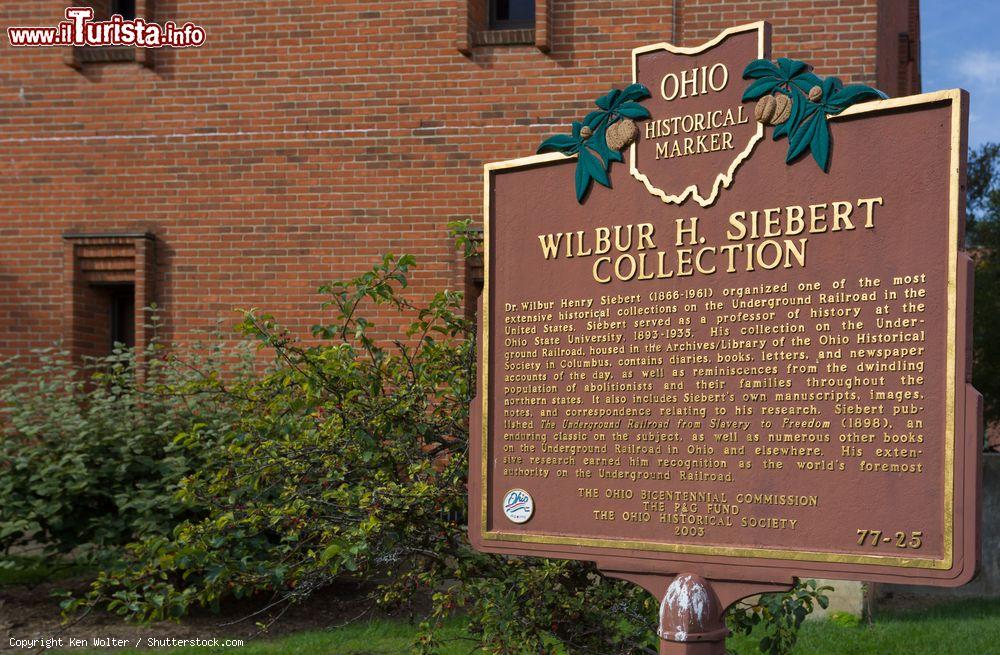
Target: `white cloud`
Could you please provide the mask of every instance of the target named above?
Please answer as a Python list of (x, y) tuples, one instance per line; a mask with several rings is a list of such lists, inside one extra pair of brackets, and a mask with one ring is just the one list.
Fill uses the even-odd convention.
[(963, 80), (992, 87), (1000, 87), (1000, 52), (984, 50), (972, 50), (959, 55), (956, 62), (956, 69)]

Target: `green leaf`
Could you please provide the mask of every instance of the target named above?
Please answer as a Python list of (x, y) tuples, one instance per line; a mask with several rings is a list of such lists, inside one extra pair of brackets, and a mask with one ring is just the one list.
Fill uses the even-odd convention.
[(771, 78), (763, 78), (752, 83), (744, 92), (742, 97), (742, 101), (755, 100), (774, 91), (779, 83), (778, 80)]
[(828, 113), (838, 113), (844, 109), (854, 104), (861, 102), (886, 98), (887, 96), (878, 90), (864, 85), (848, 85), (836, 91), (828, 98), (824, 98), (824, 103), (831, 111)]
[(598, 125), (608, 117), (610, 113), (606, 111), (594, 111), (587, 114), (583, 121), (583, 124), (591, 128), (592, 130), (597, 129)]
[(822, 80), (816, 75), (810, 72), (805, 72), (792, 79), (788, 80), (788, 86), (796, 88), (804, 94), (808, 94), (811, 89), (816, 86), (821, 86)]
[(635, 101), (651, 97), (649, 89), (644, 85), (640, 83), (632, 83), (621, 92), (621, 98), (624, 100)]
[[(575, 183), (576, 197), (579, 203), (582, 203), (584, 197), (590, 185), (591, 179), (588, 171), (581, 158), (577, 163), (575, 171)], [(585, 148), (581, 153), (586, 152)]]
[(785, 122), (775, 126), (772, 132), (772, 140), (776, 141), (780, 138), (787, 135), (791, 121), (787, 119)]
[(607, 127), (605, 126), (598, 129), (591, 138), (585, 142), (585, 146), (595, 151), (602, 158), (605, 168), (613, 161), (622, 162), (623, 158), (622, 153), (611, 148), (607, 144), (606, 137)]
[(545, 139), (540, 145), (537, 150), (538, 153), (549, 151), (558, 151), (568, 155), (577, 152), (580, 146), (580, 140), (568, 134), (560, 134)]
[(822, 103), (828, 102), (830, 98), (834, 97), (843, 88), (843, 84), (840, 79), (834, 76), (831, 76), (822, 81), (821, 85), (822, 95)]
[[(744, 79), (757, 79), (748, 88), (744, 95), (744, 100), (755, 99), (776, 89), (784, 93), (791, 93), (795, 88), (805, 94), (813, 87), (821, 83), (820, 79), (810, 71), (809, 66), (803, 62), (780, 57), (777, 67), (766, 60), (753, 60), (744, 71)], [(773, 86), (769, 89), (761, 83), (765, 81), (773, 82)]]
[(342, 544), (339, 542), (334, 542), (325, 548), (320, 555), (320, 562), (325, 563), (334, 557), (336, 557), (342, 550)]
[(647, 108), (635, 102), (626, 102), (619, 106), (616, 111), (621, 115), (633, 119), (650, 118), (651, 114)]
[(803, 73), (808, 71), (808, 64), (800, 61), (787, 58), (778, 58), (777, 63), (783, 77), (789, 80)]
[(590, 176), (592, 178), (604, 186), (610, 187), (610, 181), (607, 175), (604, 165), (599, 157), (592, 154), (591, 150), (587, 148), (583, 148), (580, 152), (580, 160)]
[(779, 69), (770, 60), (764, 59), (755, 59), (747, 65), (743, 72), (743, 79), (758, 79), (766, 76), (777, 77), (780, 73)]
[(817, 123), (810, 144), (810, 149), (813, 157), (822, 171), (827, 171), (828, 167), (830, 148), (830, 140), (829, 127), (825, 112), (819, 111), (812, 120)]
[(611, 109), (619, 98), (623, 91), (616, 89), (612, 89), (611, 91), (597, 99), (595, 103), (598, 107), (606, 111)]
[(793, 128), (789, 137), (789, 148), (786, 157), (786, 163), (790, 163), (805, 151), (810, 144), (815, 130), (820, 121), (817, 118), (817, 112), (813, 111), (811, 115), (807, 115), (801, 123)]

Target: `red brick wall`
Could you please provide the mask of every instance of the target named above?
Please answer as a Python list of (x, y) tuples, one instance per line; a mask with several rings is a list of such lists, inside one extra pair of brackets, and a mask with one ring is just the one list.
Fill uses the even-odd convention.
[[(481, 163), (531, 154), (539, 141), (586, 112), (593, 98), (629, 78), (631, 47), (677, 37), (687, 46), (706, 40), (725, 27), (766, 17), (774, 24), (774, 53), (810, 60), (820, 73), (868, 83), (902, 77), (895, 71), (878, 70), (879, 0), (774, 2), (605, 0), (552, 2), (548, 54), (530, 45), (476, 47), (468, 57), (459, 52), (463, 25), (471, 22), (467, 0), (384, 2), (309, 0), (200, 2), (155, 0), (155, 20), (193, 21), (207, 29), (208, 43), (200, 49), (157, 51), (152, 69), (133, 63), (86, 64), (80, 71), (67, 65), (61, 48), (13, 49), (3, 40), (0, 57), (0, 151), (5, 170), (0, 185), (0, 355), (47, 345), (66, 335), (68, 278), (63, 233), (155, 233), (155, 299), (166, 311), (170, 338), (183, 339), (221, 319), (235, 321), (235, 307), (264, 307), (301, 333), (322, 319), (316, 286), (359, 273), (386, 251), (414, 253), (420, 264), (413, 291), (418, 295), (463, 284), (463, 264), (453, 252), (444, 224), (452, 219), (481, 216)], [(55, 24), (66, 5), (59, 0), (0, 3), (0, 26)], [(893, 16), (883, 11), (884, 34), (898, 33)], [(482, 0), (471, 0), (473, 17), (481, 14)]]

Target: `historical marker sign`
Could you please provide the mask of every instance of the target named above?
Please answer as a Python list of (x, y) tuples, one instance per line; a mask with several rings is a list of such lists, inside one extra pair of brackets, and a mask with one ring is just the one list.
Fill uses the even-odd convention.
[(712, 205), (722, 189), (729, 186), (737, 168), (751, 153), (764, 134), (764, 126), (755, 120), (752, 103), (742, 102), (744, 86), (739, 74), (748, 61), (770, 57), (767, 24), (758, 23), (726, 31), (699, 48), (681, 48), (663, 43), (638, 48), (633, 51), (633, 81), (643, 83), (653, 93), (645, 103), (652, 117), (642, 123), (640, 147), (631, 149), (629, 164), (632, 175), (643, 183), (650, 193), (674, 203), (690, 200), (703, 206)]
[(485, 166), (486, 281), (482, 311), (481, 385), (474, 431), (470, 530), (476, 546), (487, 551), (591, 559), (608, 570), (659, 573), (691, 572), (713, 579), (774, 581), (813, 576), (939, 585), (962, 585), (976, 569), (980, 435), (978, 394), (968, 385), (971, 268), (962, 244), (967, 97), (957, 90), (884, 100), (874, 90), (818, 77), (799, 61), (768, 61), (768, 30), (762, 23), (729, 30), (701, 48), (641, 47), (633, 52), (633, 85), (600, 99), (597, 111), (545, 146), (555, 152)]

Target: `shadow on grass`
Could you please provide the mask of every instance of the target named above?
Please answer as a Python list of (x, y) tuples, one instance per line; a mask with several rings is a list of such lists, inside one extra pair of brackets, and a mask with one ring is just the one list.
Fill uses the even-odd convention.
[(60, 560), (21, 556), (13, 556), (6, 559), (4, 565), (0, 565), (0, 587), (11, 586), (35, 586), (43, 583), (72, 578), (94, 571), (90, 566), (76, 563), (71, 560)]
[(876, 611), (876, 621), (885, 620), (904, 623), (909, 622), (924, 622), (930, 620), (961, 620), (994, 618), (1000, 623), (1000, 598), (996, 599), (972, 599), (950, 600), (918, 609), (892, 609), (881, 611)]

